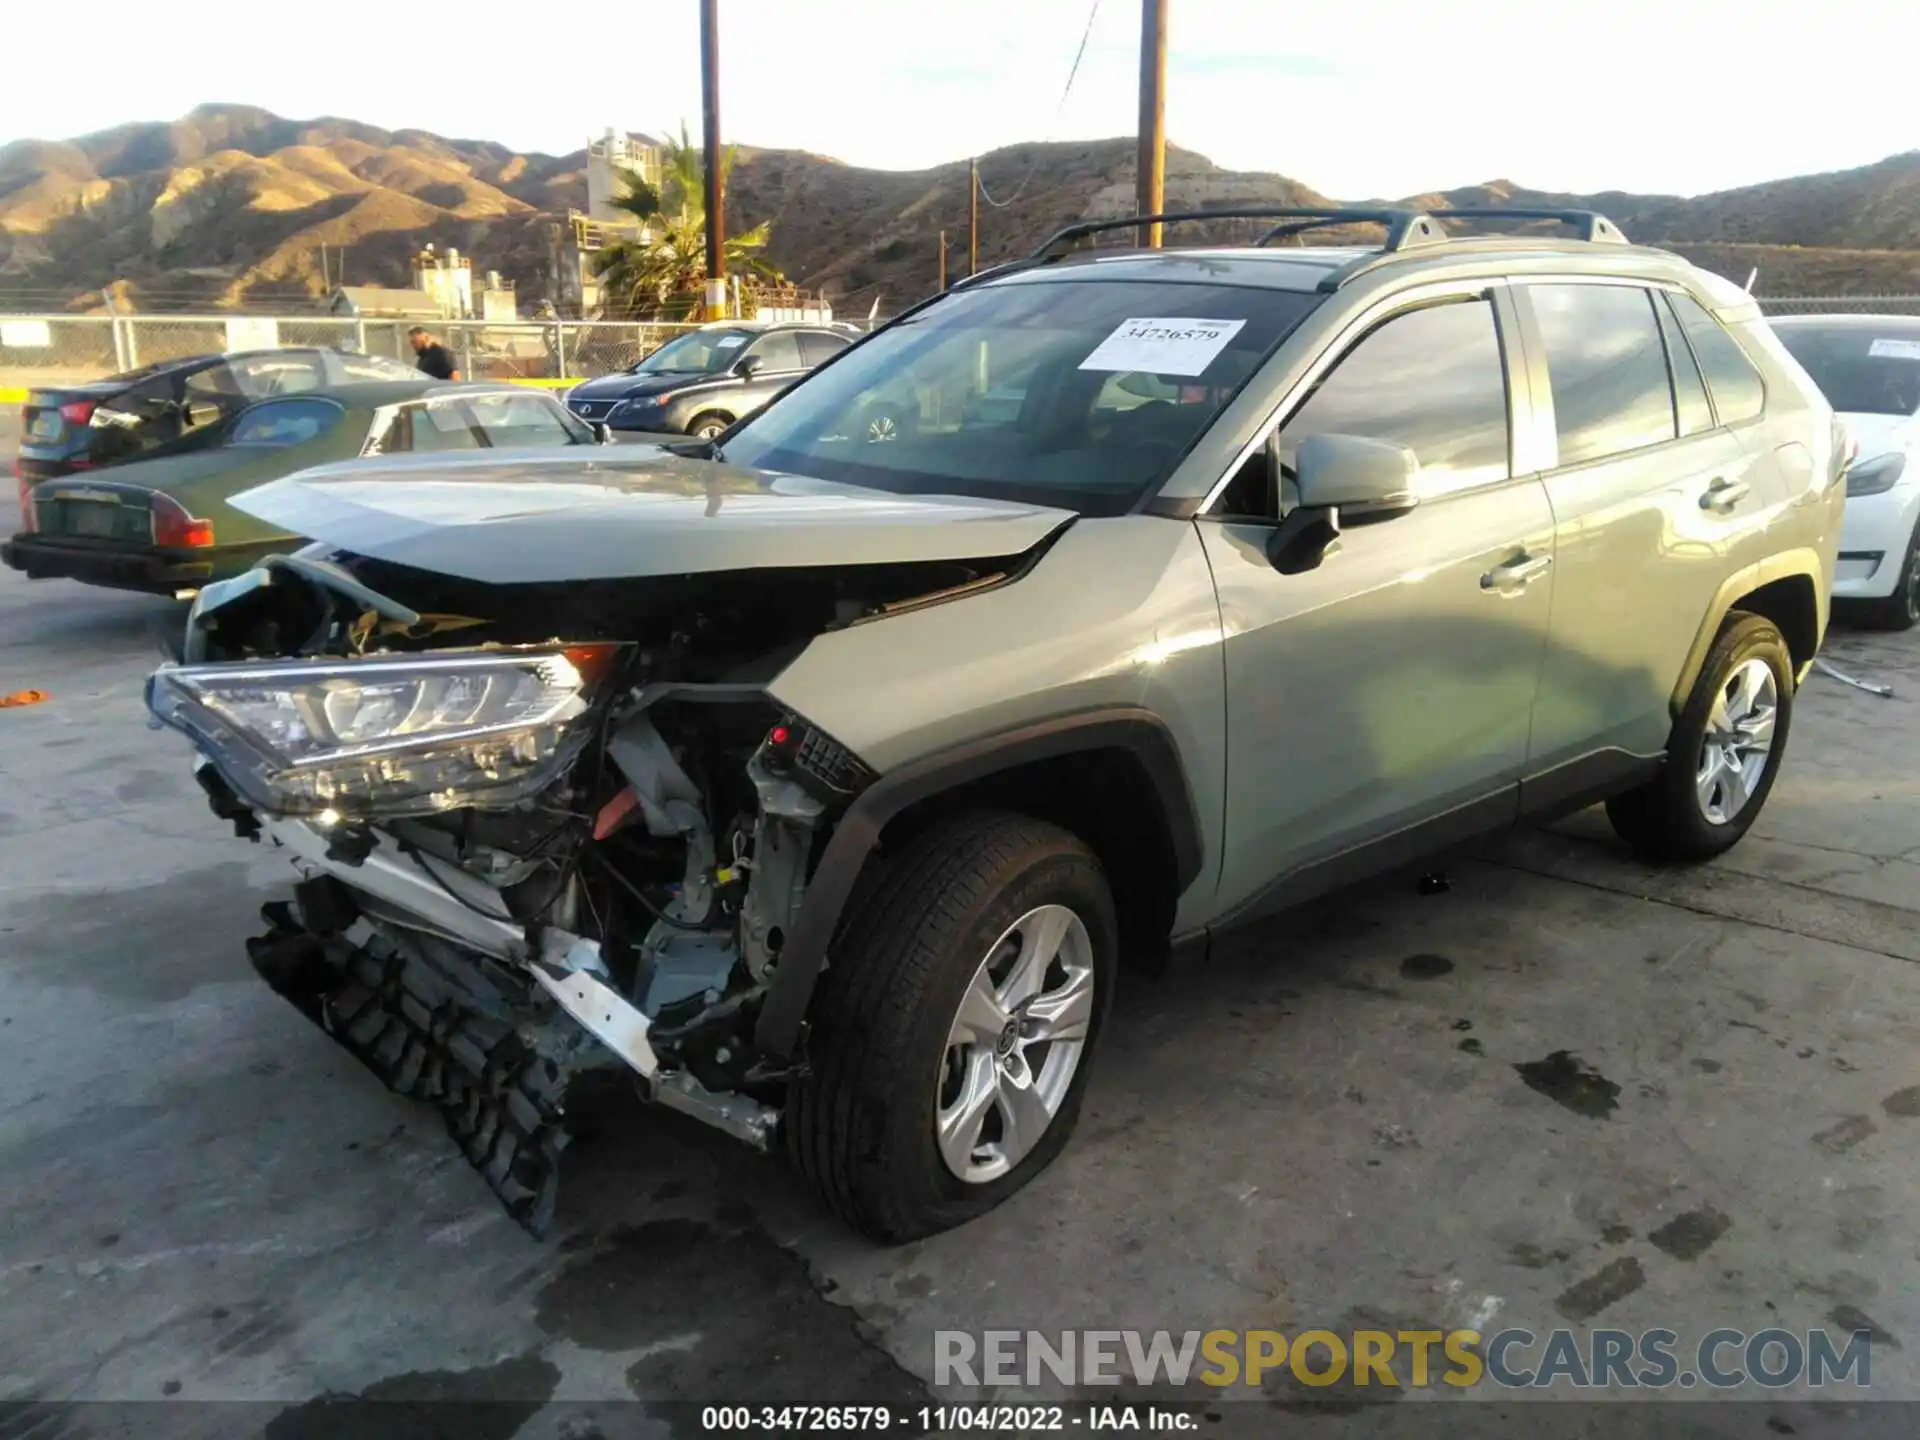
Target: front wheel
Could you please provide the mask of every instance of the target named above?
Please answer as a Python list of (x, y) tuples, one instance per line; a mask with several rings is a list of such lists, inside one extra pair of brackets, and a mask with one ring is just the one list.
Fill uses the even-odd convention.
[(1065, 1145), (1076, 1121), (1091, 1058), (1112, 993), (1118, 939), (1112, 899), (1099, 863), (1079, 839), (1055, 826), (1004, 812), (972, 812), (934, 826), (916, 838), (874, 878), (814, 997), (808, 1072), (795, 1083), (784, 1121), (789, 1154), (844, 1220), (877, 1241), (902, 1242), (954, 1227), (998, 1205), (1046, 1167)]
[(689, 427), (688, 432), (692, 437), (704, 440), (712, 440), (724, 432), (732, 423), (730, 419), (723, 415), (709, 413), (696, 418)]
[(1652, 780), (1607, 801), (1607, 814), (1616, 832), (1643, 858), (1660, 862), (1697, 863), (1730, 849), (1747, 831), (1765, 804), (1784, 752), (1791, 719), (1794, 679), (1790, 652), (1775, 625), (1762, 616), (1735, 611), (1721, 629), (1671, 735), (1664, 767)]

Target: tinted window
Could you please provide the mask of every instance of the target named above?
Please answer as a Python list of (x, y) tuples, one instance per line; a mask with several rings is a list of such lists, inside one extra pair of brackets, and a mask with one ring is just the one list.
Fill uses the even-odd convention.
[(1413, 450), (1421, 463), (1420, 493), (1432, 496), (1504, 479), (1509, 475), (1508, 406), (1500, 343), (1491, 302), (1478, 300), (1427, 307), (1396, 316), (1365, 336), (1323, 377), (1278, 433), (1283, 473), (1288, 480), (1299, 441), (1316, 434), (1344, 434), (1395, 442)]
[(845, 348), (850, 343), (847, 338), (819, 332), (802, 332), (799, 337), (803, 362), (809, 367), (818, 365)]
[(553, 404), (534, 394), (473, 395), (466, 401), (491, 446), (499, 448), (577, 444), (580, 436), (559, 413)]
[(1664, 349), (1649, 293), (1634, 286), (1539, 284), (1526, 287), (1545, 347), (1559, 442), (1559, 465), (1567, 466), (1623, 453), (1674, 438), (1677, 429)]
[[(942, 493), (1014, 499), (1101, 514), (1121, 514), (1165, 477), (1269, 353), (1321, 299), (1315, 294), (1235, 286), (1083, 278), (995, 284), (947, 295), (916, 315), (871, 337), (743, 424), (724, 447), (730, 462), (908, 493)], [(1096, 403), (1119, 375), (1157, 375), (1176, 397), (1119, 411)]]
[(1833, 409), (1852, 413), (1910, 415), (1920, 412), (1920, 322), (1894, 320), (1833, 325), (1799, 324), (1774, 326), (1776, 335), (1818, 386)]
[(228, 443), (235, 446), (246, 445), (281, 448), (301, 444), (319, 437), (339, 423), (343, 413), (340, 407), (330, 402), (317, 400), (290, 400), (254, 406), (241, 416)]
[(342, 378), (350, 381), (373, 380), (416, 379), (420, 376), (416, 368), (403, 362), (385, 357), (356, 354), (338, 354), (333, 358)]
[(1713, 428), (1714, 421), (1704, 382), (1690, 348), (1668, 306), (1657, 301), (1655, 307), (1669, 361), (1680, 434), (1684, 436), (1696, 434)]
[(794, 332), (778, 332), (764, 337), (747, 352), (763, 361), (763, 370), (768, 373), (797, 370), (803, 368), (797, 337)]
[(313, 390), (323, 385), (323, 377), (316, 357), (308, 352), (285, 352), (233, 361), (231, 367), (242, 392), (251, 398), (264, 398)]
[(755, 332), (733, 329), (703, 329), (679, 336), (667, 342), (630, 368), (629, 374), (714, 374), (726, 369), (738, 359)]
[(1764, 408), (1764, 384), (1753, 364), (1718, 321), (1689, 296), (1674, 294), (1669, 297), (1701, 368), (1721, 424), (1735, 424), (1757, 417)]
[(458, 402), (440, 403), (411, 407), (411, 449), (415, 451), (444, 451), (482, 448), (482, 442), (475, 432), (464, 405)]

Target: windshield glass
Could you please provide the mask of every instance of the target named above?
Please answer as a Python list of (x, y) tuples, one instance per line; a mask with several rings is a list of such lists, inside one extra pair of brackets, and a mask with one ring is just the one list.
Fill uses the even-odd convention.
[(726, 369), (739, 355), (742, 348), (753, 336), (753, 331), (716, 329), (691, 332), (669, 341), (632, 367), (628, 374), (714, 374)]
[(1835, 411), (1865, 414), (1912, 415), (1920, 412), (1920, 321), (1864, 322), (1831, 325), (1785, 324), (1774, 328), (1785, 347), (1811, 376)]
[(955, 294), (853, 348), (734, 432), (724, 447), (727, 462), (901, 492), (963, 495), (1051, 505), (1097, 515), (1123, 514), (1166, 476), (1273, 349), (1319, 301), (1319, 295), (1226, 285), (1075, 278), (999, 285)]

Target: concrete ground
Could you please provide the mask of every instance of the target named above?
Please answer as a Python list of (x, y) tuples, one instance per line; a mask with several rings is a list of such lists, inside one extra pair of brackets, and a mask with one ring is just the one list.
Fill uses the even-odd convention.
[[(47, 701), (0, 716), (0, 1398), (29, 1401), (0, 1430), (41, 1440), (85, 1431), (61, 1401), (252, 1400), (249, 1425), (280, 1436), (330, 1434), (329, 1395), (496, 1400), (466, 1434), (580, 1437), (616, 1413), (643, 1432), (699, 1434), (698, 1413), (663, 1402), (826, 1401), (921, 1404), (937, 1329), (1572, 1327), (1874, 1329), (1873, 1394), (1915, 1398), (1910, 1348), (1920, 1341), (1920, 927), (1919, 638), (1834, 634), (1831, 658), (1897, 686), (1882, 700), (1816, 676), (1801, 694), (1785, 773), (1753, 835), (1726, 860), (1689, 873), (1655, 873), (1628, 860), (1595, 815), (1513, 838), (1454, 868), (1445, 894), (1384, 880), (1236, 938), (1205, 969), (1123, 994), (1075, 1142), (1051, 1172), (986, 1220), (918, 1245), (873, 1249), (837, 1226), (781, 1167), (673, 1115), (613, 1109), (567, 1154), (558, 1239), (538, 1244), (508, 1221), (425, 1108), (396, 1099), (254, 977), (241, 949), (261, 902), (284, 894), (285, 863), (232, 837), (205, 809), (178, 737), (145, 729), (140, 689), (162, 603), (0, 572), (0, 693), (36, 686)], [(1858, 1416), (1719, 1406), (1734, 1433), (1858, 1434)], [(1226, 1429), (1255, 1431), (1312, 1394), (1292, 1382), (1220, 1400)], [(1332, 1406), (1313, 1433), (1380, 1434), (1380, 1410)]]

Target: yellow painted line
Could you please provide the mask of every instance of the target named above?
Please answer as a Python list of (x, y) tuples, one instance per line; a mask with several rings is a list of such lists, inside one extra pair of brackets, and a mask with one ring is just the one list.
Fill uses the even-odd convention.
[(19, 387), (0, 387), (0, 404), (25, 404), (28, 394), (28, 389)]
[(545, 388), (567, 388), (583, 382), (577, 378), (512, 378), (509, 383), (530, 387)]

